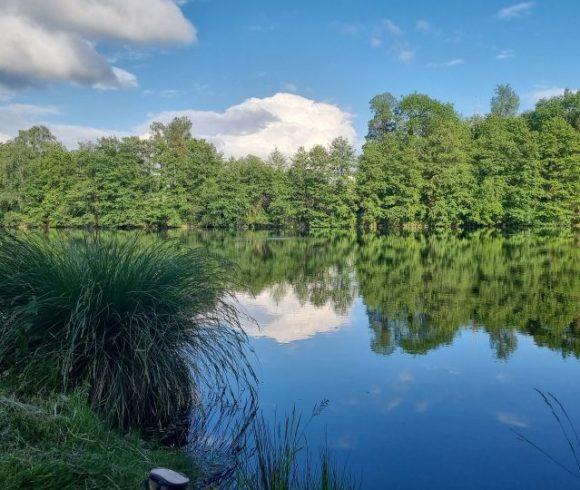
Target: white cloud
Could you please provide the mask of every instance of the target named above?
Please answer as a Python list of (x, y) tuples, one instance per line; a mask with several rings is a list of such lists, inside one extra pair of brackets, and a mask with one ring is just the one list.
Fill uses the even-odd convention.
[(0, 5), (0, 94), (5, 98), (19, 90), (52, 82), (66, 82), (103, 89), (131, 88), (137, 85), (136, 77), (124, 69), (114, 66), (97, 51), (96, 43), (103, 39), (120, 41), (131, 44), (182, 42), (192, 42), (196, 40), (195, 27), (185, 18), (177, 5), (171, 0), (50, 0), (1, 0)]
[(54, 117), (60, 116), (61, 114), (57, 107), (51, 106), (12, 103), (0, 106), (0, 140), (4, 140), (10, 139), (16, 136), (19, 130), (28, 128), (34, 125), (46, 125), (56, 137), (60, 141), (68, 147), (76, 147), (79, 142), (86, 141), (93, 141), (104, 136), (127, 136), (129, 133), (106, 129), (99, 129), (90, 127), (62, 124), (53, 122)]
[(369, 42), (370, 42), (371, 47), (376, 48), (382, 45), (382, 40), (377, 36), (372, 36)]
[(44, 105), (39, 105), (16, 103), (12, 103), (0, 107), (0, 122), (2, 118), (13, 119), (17, 117), (26, 119), (29, 118), (36, 118), (48, 115), (56, 115), (60, 114), (59, 109), (54, 106)]
[(426, 33), (431, 31), (431, 26), (429, 22), (423, 19), (420, 19), (416, 21), (415, 28), (417, 31)]
[(136, 76), (129, 72), (125, 70), (118, 67), (113, 66), (111, 69), (114, 76), (114, 83), (109, 83), (105, 81), (97, 82), (92, 87), (102, 90), (106, 90), (120, 88), (133, 88), (138, 86), (138, 84)]
[(411, 62), (415, 55), (415, 53), (412, 49), (403, 48), (398, 51), (397, 58), (401, 61), (405, 63)]
[(0, 106), (0, 132), (9, 135), (15, 135), (18, 129), (23, 129), (36, 124), (45, 124), (66, 146), (73, 147), (80, 141), (93, 140), (103, 136), (125, 136), (131, 134), (146, 135), (152, 121), (170, 122), (174, 117), (185, 116), (192, 120), (194, 136), (205, 138), (215, 144), (217, 148), (228, 156), (244, 156), (251, 153), (265, 158), (275, 148), (287, 154), (293, 153), (301, 146), (309, 148), (317, 144), (328, 145), (335, 137), (342, 136), (354, 143), (356, 139), (356, 133), (352, 124), (352, 116), (335, 105), (319, 102), (292, 93), (278, 93), (270, 97), (262, 98), (250, 98), (221, 112), (192, 110), (168, 111), (150, 115), (146, 121), (130, 131), (122, 131), (63, 124), (53, 118), (59, 114), (55, 108), (47, 106), (27, 106), (20, 104), (11, 104)]
[(566, 89), (561, 87), (541, 87), (527, 94), (527, 98), (534, 104), (538, 101), (542, 99), (547, 99), (563, 95)]
[(442, 66), (448, 67), (452, 67), (464, 64), (464, 60), (462, 59), (457, 58), (448, 61), (444, 63), (443, 64)]
[(428, 63), (428, 65), (426, 66), (433, 67), (453, 67), (458, 66), (464, 64), (464, 60), (459, 58), (455, 58), (444, 62), (436, 63)]
[(496, 14), (498, 19), (502, 20), (507, 21), (524, 16), (529, 14), (534, 4), (533, 2), (522, 2), (500, 9)]
[(73, 0), (3, 0), (15, 12), (36, 20), (48, 26), (68, 32), (73, 31), (89, 39), (115, 39), (135, 43), (171, 43), (178, 42), (188, 43), (196, 41), (196, 29), (185, 17), (174, 1), (170, 0)]
[(17, 135), (18, 130), (27, 128), (45, 118), (59, 114), (58, 108), (51, 106), (45, 106), (26, 104), (19, 104), (13, 103), (0, 106), (0, 133), (2, 133), (4, 139), (9, 139)]
[(47, 125), (50, 130), (61, 143), (70, 148), (76, 147), (79, 143), (95, 141), (100, 138), (105, 137), (110, 137), (115, 136), (119, 137), (130, 136), (129, 132), (106, 129), (102, 129), (85, 126), (49, 123)]
[(151, 121), (169, 121), (175, 117), (186, 116), (192, 121), (194, 135), (205, 138), (212, 142), (228, 156), (241, 156), (252, 154), (265, 157), (275, 148), (286, 154), (292, 153), (302, 146), (308, 148), (318, 144), (329, 144), (335, 137), (342, 136), (353, 142), (357, 136), (352, 124), (352, 116), (335, 105), (318, 102), (292, 93), (278, 93), (270, 97), (262, 98), (250, 98), (239, 104), (228, 108), (223, 112), (189, 110), (169, 111), (151, 115), (148, 121), (137, 130), (145, 134)]
[(399, 36), (403, 34), (403, 33), (402, 29), (389, 19), (384, 19), (383, 21), (383, 25), (391, 35)]
[(501, 60), (506, 60), (515, 57), (515, 54), (514, 50), (508, 49), (500, 51), (496, 56), (496, 59)]
[(1, 41), (0, 46), (0, 84), (9, 90), (36, 85), (48, 80), (55, 81), (70, 81), (75, 83), (103, 88), (124, 88), (136, 85), (135, 77), (128, 72), (112, 66), (86, 41), (70, 34), (46, 29), (28, 19), (8, 15), (0, 16)]

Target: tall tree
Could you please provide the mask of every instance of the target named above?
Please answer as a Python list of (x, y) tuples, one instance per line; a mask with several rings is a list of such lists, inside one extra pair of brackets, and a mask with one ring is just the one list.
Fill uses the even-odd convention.
[(340, 137), (333, 140), (330, 145), (328, 151), (329, 165), (330, 205), (329, 212), (332, 217), (333, 225), (337, 227), (353, 227), (356, 222), (356, 212), (357, 208), (356, 197), (355, 180), (354, 176), (356, 171), (357, 160), (353, 146), (344, 138)]
[(508, 117), (517, 115), (519, 108), (520, 101), (519, 97), (509, 84), (498, 84), (495, 89), (494, 94), (491, 100), (491, 114), (503, 117)]
[(469, 160), (470, 139), (469, 134), (469, 129), (456, 115), (437, 119), (433, 122), (428, 135), (423, 143), (422, 153), (424, 162), (423, 167), (423, 177), (422, 200), (424, 208), (425, 222), (431, 226), (452, 226), (456, 227), (466, 224), (469, 220), (471, 210), (474, 181)]
[(580, 214), (580, 131), (574, 129), (567, 121), (560, 117), (554, 117), (543, 124), (539, 136), (539, 146), (541, 161), (542, 195), (541, 195), (539, 215), (541, 223), (550, 223), (561, 226), (568, 226), (579, 223)]
[(474, 129), (474, 156), (473, 160), (476, 188), (472, 216), (474, 223), (482, 225), (507, 225), (526, 226), (533, 225), (536, 220), (536, 209), (539, 187), (537, 144), (533, 133), (529, 131), (523, 119), (519, 117), (503, 117), (496, 115), (491, 115)]
[(159, 215), (159, 226), (171, 226), (190, 225), (205, 219), (203, 216), (208, 199), (213, 198), (208, 192), (216, 187), (216, 180), (223, 164), (223, 159), (212, 144), (204, 140), (193, 138), (191, 121), (186, 118), (174, 118), (169, 124), (153, 123), (151, 127), (153, 154), (152, 158), (158, 170), (159, 178), (159, 187), (153, 198), (154, 202), (165, 211)]
[(121, 139), (115, 138), (102, 138), (97, 143), (83, 144), (75, 154), (79, 176), (71, 191), (71, 214), (75, 222), (80, 225), (114, 227), (130, 227), (143, 226), (146, 222), (145, 214), (147, 210), (145, 196), (149, 186), (145, 164), (147, 153), (147, 143), (135, 137)]
[[(17, 224), (48, 225), (55, 217), (50, 216), (59, 205), (58, 198), (54, 193), (62, 184), (61, 180), (69, 178), (70, 170), (65, 168), (68, 163), (65, 150), (45, 126), (35, 126), (27, 130), (21, 130), (16, 138), (2, 145), (0, 156), (0, 214), (4, 223), (15, 225)], [(44, 201), (44, 212), (40, 209)], [(53, 202), (49, 207), (48, 201)], [(55, 190), (51, 191), (51, 185)], [(51, 195), (45, 195), (48, 191)]]
[(387, 133), (395, 130), (398, 108), (398, 100), (392, 94), (385, 92), (372, 98), (369, 104), (371, 114), (371, 118), (368, 124), (368, 129), (367, 140), (371, 140), (380, 138)]

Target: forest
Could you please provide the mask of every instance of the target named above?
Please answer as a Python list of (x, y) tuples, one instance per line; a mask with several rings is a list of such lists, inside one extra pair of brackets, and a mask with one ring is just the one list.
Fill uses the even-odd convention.
[(153, 123), (148, 137), (102, 138), (70, 150), (56, 140), (44, 125), (20, 131), (17, 137), (0, 145), (0, 225), (7, 227), (167, 228), (184, 227), (239, 229), (290, 229), (304, 231), (320, 229), (358, 229), (383, 231), (392, 228), (552, 227), (569, 228), (579, 224), (580, 202), (580, 91), (566, 91), (563, 95), (538, 101), (532, 111), (520, 112), (518, 94), (508, 85), (498, 85), (492, 98), (490, 114), (462, 117), (451, 105), (416, 92), (399, 98), (384, 92), (370, 101), (371, 118), (360, 156), (350, 142), (338, 137), (330, 145), (298, 150), (294, 155), (284, 155), (275, 149), (266, 160), (252, 155), (241, 158), (225, 158), (210, 142), (196, 137), (190, 121), (180, 117), (167, 124)]

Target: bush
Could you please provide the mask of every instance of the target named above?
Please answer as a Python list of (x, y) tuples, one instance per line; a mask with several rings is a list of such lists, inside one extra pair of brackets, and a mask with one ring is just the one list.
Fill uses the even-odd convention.
[(122, 429), (143, 428), (162, 433), (172, 428), (174, 434), (185, 435), (185, 430), (175, 431), (175, 427), (187, 425), (188, 414), (200, 401), (200, 392), (204, 383), (214, 390), (236, 382), (253, 386), (253, 374), (246, 357), (246, 337), (240, 327), (236, 311), (230, 302), (231, 284), (223, 264), (205, 252), (183, 246), (174, 241), (145, 240), (140, 237), (126, 238), (97, 236), (73, 239), (26, 236), (20, 239), (7, 234), (0, 237), (0, 368), (21, 391), (67, 391), (87, 384), (90, 406)]

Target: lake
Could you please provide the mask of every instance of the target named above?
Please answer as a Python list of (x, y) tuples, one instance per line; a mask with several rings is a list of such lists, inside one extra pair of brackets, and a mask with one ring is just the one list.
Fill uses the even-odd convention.
[(226, 234), (211, 232), (180, 235), (185, 241), (206, 246), (234, 261), (243, 284), (238, 295), (242, 309), (256, 319), (260, 326), (247, 325), (256, 358), (261, 408), (270, 420), (298, 408), (308, 417), (316, 404), (328, 399), (328, 405), (307, 427), (310, 453), (317, 453), (325, 441), (339, 465), (362, 477), (363, 488), (475, 488), (580, 488), (580, 471), (570, 447), (580, 450), (580, 445), (562, 409), (580, 429), (580, 256), (577, 238), (567, 236), (509, 235), (485, 232), (456, 235), (403, 234), (357, 238), (351, 235), (314, 238), (283, 237), (265, 233)]

